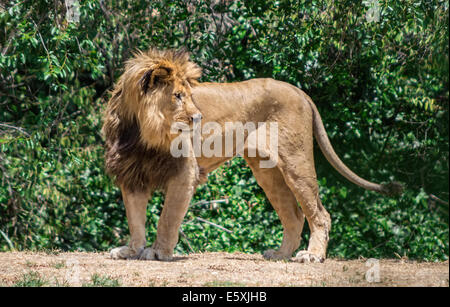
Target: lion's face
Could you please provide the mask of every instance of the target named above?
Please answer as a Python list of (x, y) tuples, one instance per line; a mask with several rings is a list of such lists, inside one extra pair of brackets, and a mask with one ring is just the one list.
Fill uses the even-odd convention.
[(166, 119), (173, 124), (175, 122), (180, 122), (188, 124), (192, 124), (194, 119), (202, 115), (195, 105), (192, 98), (191, 87), (188, 81), (184, 79), (180, 78), (174, 78), (167, 87), (167, 101), (164, 101), (161, 109), (164, 114)]
[[(179, 131), (175, 134), (172, 127), (177, 127), (177, 123), (188, 125), (192, 128), (194, 119), (201, 118), (201, 113), (195, 105), (192, 98), (191, 87), (189, 81), (182, 77), (177, 75), (173, 69), (166, 67), (161, 67), (151, 72), (151, 76), (144, 74), (141, 80), (142, 91), (141, 104), (138, 110), (138, 117), (142, 130), (147, 132), (142, 135), (143, 140), (154, 146), (155, 142), (159, 142), (162, 146), (167, 148), (168, 144), (177, 136)], [(147, 78), (150, 84), (148, 90), (146, 87)]]

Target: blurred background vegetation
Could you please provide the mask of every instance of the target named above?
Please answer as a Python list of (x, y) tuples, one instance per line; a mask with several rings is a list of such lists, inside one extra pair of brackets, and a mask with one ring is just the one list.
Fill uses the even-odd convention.
[[(101, 128), (101, 116), (109, 96), (108, 92), (122, 71), (124, 62), (135, 49), (185, 47), (204, 71), (202, 81), (238, 81), (256, 77), (271, 77), (289, 82), (305, 90), (316, 103), (336, 151), (348, 166), (363, 177), (378, 182), (396, 180), (406, 183), (406, 192), (400, 198), (388, 198), (356, 187), (340, 176), (316, 149), (316, 163), (322, 200), (332, 217), (333, 224), (328, 254), (332, 257), (404, 257), (431, 261), (448, 259), (449, 245), (449, 125), (449, 64), (448, 60), (449, 26), (448, 1), (418, 0), (343, 1), (189, 0), (126, 1), (122, 0), (80, 0), (75, 8), (59, 0), (13, 0), (0, 3), (0, 250), (106, 250), (128, 242), (128, 229), (120, 191), (105, 174)], [(239, 251), (254, 253), (279, 246), (282, 236), (282, 228), (277, 216), (243, 160), (236, 158), (211, 174), (208, 183), (199, 188), (184, 222), (176, 252), (183, 253), (203, 251)], [(148, 229), (149, 243), (155, 239), (157, 222), (164, 196), (156, 192), (148, 209)], [(231, 231), (227, 232), (201, 220), (213, 222)], [(303, 238), (307, 240), (309, 233), (306, 225)], [(227, 200), (220, 203), (207, 203), (213, 200)]]

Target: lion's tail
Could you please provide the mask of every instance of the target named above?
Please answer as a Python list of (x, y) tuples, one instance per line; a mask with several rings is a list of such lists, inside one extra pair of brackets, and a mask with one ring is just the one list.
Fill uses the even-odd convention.
[(377, 184), (366, 180), (358, 176), (345, 165), (336, 154), (329, 140), (320, 115), (316, 107), (312, 101), (308, 99), (308, 101), (313, 111), (313, 124), (315, 137), (324, 155), (331, 165), (343, 176), (353, 183), (366, 189), (378, 192), (385, 195), (392, 196), (399, 195), (403, 192), (403, 188), (402, 184), (395, 182), (384, 184)]

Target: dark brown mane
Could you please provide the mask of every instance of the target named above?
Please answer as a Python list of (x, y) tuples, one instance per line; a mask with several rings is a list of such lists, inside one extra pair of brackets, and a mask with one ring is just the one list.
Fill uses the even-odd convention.
[(139, 190), (143, 191), (149, 189), (152, 191), (159, 189), (165, 190), (167, 181), (180, 170), (184, 162), (185, 158), (173, 158), (170, 153), (152, 148), (147, 148), (140, 142), (140, 130), (136, 120), (130, 121), (124, 121), (122, 120), (117, 128), (112, 138), (107, 138), (106, 143), (106, 169), (108, 174), (114, 176), (118, 185), (123, 185), (128, 189), (132, 191)]

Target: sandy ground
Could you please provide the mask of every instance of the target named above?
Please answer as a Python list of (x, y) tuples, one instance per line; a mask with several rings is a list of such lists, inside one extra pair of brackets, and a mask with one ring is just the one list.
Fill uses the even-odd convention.
[(110, 260), (107, 253), (55, 253), (51, 254), (28, 252), (0, 252), (0, 286), (35, 285), (52, 286), (85, 286), (89, 285), (110, 286), (277, 286), (444, 286), (449, 287), (449, 262), (430, 263), (401, 260), (383, 260), (373, 262), (365, 260), (344, 260), (328, 259), (324, 264), (304, 264), (293, 261), (266, 261), (259, 255), (236, 253), (214, 253), (192, 254), (185, 256), (178, 256), (171, 262), (124, 260)]

